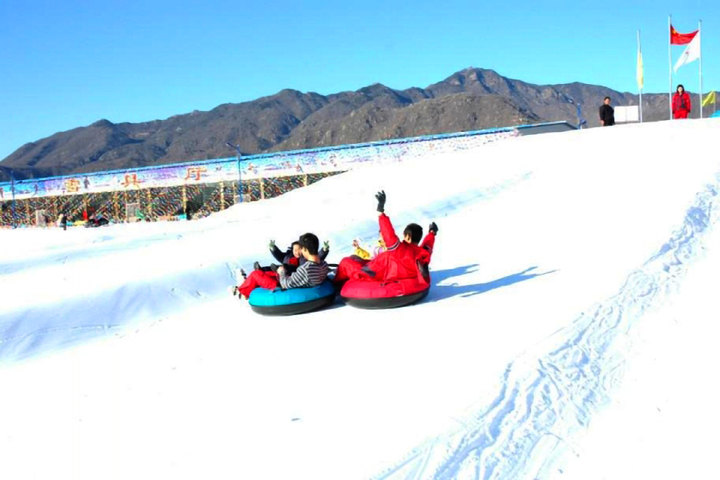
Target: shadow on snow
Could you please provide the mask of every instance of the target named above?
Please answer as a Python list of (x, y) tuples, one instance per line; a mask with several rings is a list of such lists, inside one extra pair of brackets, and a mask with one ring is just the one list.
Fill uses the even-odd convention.
[(536, 273), (537, 266), (530, 267), (520, 272), (509, 275), (484, 283), (478, 283), (467, 285), (461, 285), (457, 283), (451, 283), (447, 280), (457, 277), (476, 272), (479, 266), (478, 264), (474, 264), (445, 270), (435, 271), (431, 271), (432, 282), (432, 286), (426, 301), (431, 302), (458, 296), (467, 297), (487, 292), (495, 289), (512, 285), (552, 273), (557, 270)]

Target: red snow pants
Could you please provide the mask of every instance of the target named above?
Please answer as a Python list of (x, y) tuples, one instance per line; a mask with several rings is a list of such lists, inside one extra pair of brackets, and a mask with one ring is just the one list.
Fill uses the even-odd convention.
[(271, 290), (275, 289), (279, 285), (277, 273), (270, 271), (254, 270), (256, 271), (251, 272), (245, 281), (238, 288), (239, 293), (245, 297), (246, 299), (249, 298), (250, 294), (254, 289), (259, 287)]

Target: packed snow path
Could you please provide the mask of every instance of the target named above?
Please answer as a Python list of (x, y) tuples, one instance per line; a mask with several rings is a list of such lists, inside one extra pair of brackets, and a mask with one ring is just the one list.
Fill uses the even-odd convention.
[[(704, 153), (713, 150), (717, 119), (637, 125), (519, 138), (448, 156), (423, 158), (386, 168), (352, 171), (273, 200), (240, 205), (204, 220), (170, 224), (135, 224), (96, 229), (1, 231), (0, 274), (0, 382), (4, 387), (0, 402), (0, 449), (9, 478), (397, 478), (551, 478), (577, 436), (591, 433), (599, 407), (609, 408), (632, 349), (627, 334), (650, 310), (661, 309), (692, 266), (703, 261), (703, 240), (715, 222), (714, 204), (720, 161)], [(381, 188), (388, 192), (387, 211), (398, 229), (410, 221), (438, 223), (440, 230), (432, 265), (433, 289), (425, 302), (404, 309), (368, 312), (340, 305), (308, 315), (274, 319), (257, 316), (226, 292), (236, 266), (270, 260), (265, 246), (272, 237), (282, 246), (308, 230), (331, 242), (331, 262), (349, 253), (353, 237), (369, 245), (377, 233), (373, 194)]]
[(567, 454), (567, 440), (577, 428), (587, 427), (597, 407), (606, 404), (622, 377), (626, 344), (625, 337), (635, 321), (667, 295), (675, 292), (687, 269), (703, 246), (703, 235), (711, 224), (717, 223), (719, 213), (717, 206), (720, 178), (718, 174), (714, 182), (698, 195), (695, 204), (689, 208), (682, 226), (643, 267), (632, 272), (618, 293), (580, 316), (570, 325), (542, 343), (551, 347), (551, 351), (538, 355), (537, 349), (521, 357), (510, 365), (504, 375), (500, 393), (493, 402), (462, 422), (463, 428), (430, 441), (413, 451), (409, 457), (377, 478), (432, 479), (478, 478), (489, 479), (547, 478), (556, 466), (556, 456)]

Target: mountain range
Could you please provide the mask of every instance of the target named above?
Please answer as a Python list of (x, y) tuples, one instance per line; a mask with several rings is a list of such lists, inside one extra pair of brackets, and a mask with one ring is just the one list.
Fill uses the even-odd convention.
[[(63, 132), (23, 145), (0, 163), (14, 170), (16, 178), (33, 178), (155, 165), (234, 156), (236, 152), (227, 146), (228, 142), (239, 146), (243, 155), (365, 142), (396, 138), (563, 120), (573, 124), (578, 124), (577, 104), (589, 127), (598, 126), (597, 110), (605, 96), (610, 96), (614, 105), (638, 105), (638, 96), (600, 86), (578, 83), (551, 85), (537, 85), (504, 77), (491, 69), (467, 68), (425, 88), (393, 89), (377, 83), (357, 90), (327, 95), (285, 89), (273, 95), (242, 103), (220, 105), (209, 111), (195, 111), (161, 120), (137, 123), (115, 123), (102, 119), (90, 125)], [(667, 94), (644, 94), (643, 99), (644, 121), (666, 120), (668, 109)], [(0, 170), (0, 180), (8, 180), (8, 175)]]

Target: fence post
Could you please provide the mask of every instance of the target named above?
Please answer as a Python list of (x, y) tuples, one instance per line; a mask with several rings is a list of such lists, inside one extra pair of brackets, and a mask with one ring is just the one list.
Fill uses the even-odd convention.
[(11, 183), (11, 197), (12, 195), (11, 205), (13, 224), (13, 228), (17, 228), (16, 202), (15, 193), (15, 178), (14, 171), (10, 167), (0, 166), (0, 169), (7, 170), (10, 177)]
[(147, 190), (147, 214), (149, 219), (152, 220), (152, 199), (151, 190), (149, 187)]
[(186, 185), (183, 185), (182, 188), (182, 196), (183, 212), (186, 216), (187, 214), (187, 198)]
[(118, 192), (116, 191), (114, 192), (113, 193), (113, 198), (114, 216), (116, 221), (120, 221), (119, 205), (118, 196)]

